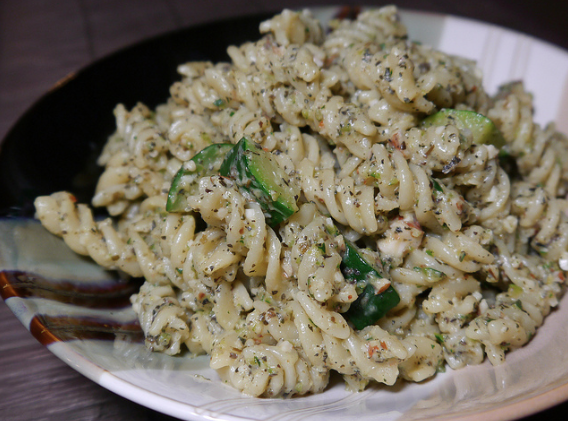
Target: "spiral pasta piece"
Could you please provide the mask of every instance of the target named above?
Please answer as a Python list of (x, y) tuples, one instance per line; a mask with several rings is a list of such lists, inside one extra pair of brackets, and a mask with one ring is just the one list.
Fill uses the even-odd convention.
[(140, 316), (140, 324), (145, 336), (146, 345), (151, 351), (163, 352), (170, 355), (174, 355), (179, 353), (181, 345), (189, 339), (189, 330), (185, 317), (185, 311), (180, 307), (175, 295), (174, 289), (167, 285), (157, 287), (153, 285), (146, 283), (141, 286), (140, 292), (131, 297), (133, 308)]
[(62, 237), (67, 245), (78, 254), (91, 256), (99, 265), (109, 269), (119, 269), (133, 276), (141, 276), (142, 272), (137, 260), (133, 257), (134, 253), (132, 248), (120, 233), (116, 233), (109, 219), (95, 224), (90, 208), (85, 205), (75, 203), (75, 199), (70, 193), (60, 192), (51, 195), (38, 197), (35, 201), (37, 216), (45, 227), (51, 232)]

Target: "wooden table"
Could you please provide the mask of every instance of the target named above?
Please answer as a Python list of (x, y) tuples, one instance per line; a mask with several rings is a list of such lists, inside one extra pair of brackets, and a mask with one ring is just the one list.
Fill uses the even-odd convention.
[[(333, 3), (329, 1), (287, 1), (251, 0), (244, 2), (221, 0), (191, 1), (175, 0), (0, 0), (0, 140), (4, 136), (20, 115), (49, 88), (66, 75), (109, 53), (145, 38), (190, 25), (222, 18), (284, 8)], [(87, 379), (54, 356), (34, 339), (0, 300), (0, 409), (0, 420), (166, 420), (172, 418), (142, 407), (110, 392)], [(487, 21), (529, 33), (568, 49), (568, 27), (565, 21), (568, 14), (568, 2), (557, 0), (543, 0), (529, 4), (499, 0), (421, 0), (397, 1), (402, 7), (454, 14)], [(526, 419), (564, 419), (568, 409), (568, 402)], [(346, 1), (342, 3), (362, 3)]]

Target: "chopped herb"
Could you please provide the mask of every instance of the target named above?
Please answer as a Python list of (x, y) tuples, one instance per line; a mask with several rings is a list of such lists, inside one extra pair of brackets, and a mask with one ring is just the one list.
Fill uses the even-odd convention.
[(443, 192), (443, 188), (441, 186), (436, 180), (432, 179), (432, 181), (434, 189), (440, 192)]
[(517, 296), (523, 292), (523, 289), (519, 286), (515, 284), (511, 284), (510, 286), (509, 284), (509, 294), (513, 296)]
[(159, 342), (163, 344), (165, 344), (169, 343), (171, 339), (171, 335), (169, 333), (165, 332), (161, 332), (160, 336), (159, 337)]
[(523, 310), (522, 301), (520, 300), (518, 300), (513, 303), (514, 307), (515, 306), (521, 310)]
[(431, 280), (439, 281), (439, 280), (443, 279), (447, 276), (445, 273), (430, 267), (428, 267), (422, 268), (417, 266), (413, 268), (414, 271), (423, 273), (423, 274)]
[(534, 335), (534, 333), (529, 331), (527, 334), (527, 340), (530, 340)]
[(446, 274), (438, 270), (428, 267), (427, 267), (423, 269), (423, 271), (428, 277), (441, 279), (446, 277)]

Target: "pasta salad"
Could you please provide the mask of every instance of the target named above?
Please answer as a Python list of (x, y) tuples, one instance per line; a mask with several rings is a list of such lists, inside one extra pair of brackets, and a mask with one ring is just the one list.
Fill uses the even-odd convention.
[[(492, 96), (485, 92), (476, 63), (410, 40), (394, 5), (363, 12), (354, 20), (333, 20), (327, 32), (309, 11), (285, 11), (260, 24), (261, 39), (228, 48), (230, 63), (192, 62), (179, 65), (180, 80), (171, 85), (169, 100), (153, 110), (141, 103), (130, 109), (119, 103), (115, 110), (116, 131), (108, 140), (97, 162), (104, 168), (90, 205), (77, 203), (71, 192), (59, 192), (35, 199), (37, 216), (48, 231), (62, 237), (73, 251), (94, 258), (98, 264), (145, 280), (131, 300), (149, 349), (184, 358), (206, 353), (222, 380), (249, 395), (266, 397), (289, 396), (323, 392), (333, 371), (340, 374), (350, 390), (360, 391), (373, 381), (391, 386), (399, 379), (420, 382), (445, 369), (480, 364), (486, 357), (495, 365), (503, 362), (506, 353), (526, 344), (561, 297), (568, 263), (567, 171), (568, 139), (551, 125), (540, 127), (532, 119), (532, 98), (520, 82), (510, 82)], [(91, 206), (107, 208), (109, 218), (94, 220)]]

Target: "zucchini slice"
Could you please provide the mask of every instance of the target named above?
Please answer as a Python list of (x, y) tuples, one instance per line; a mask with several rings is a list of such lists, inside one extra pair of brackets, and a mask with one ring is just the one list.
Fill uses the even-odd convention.
[(239, 187), (252, 195), (254, 199), (261, 205), (269, 225), (274, 226), (286, 220), (298, 210), (297, 202), (300, 192), (299, 188), (273, 158), (271, 153), (263, 150), (260, 145), (243, 137), (228, 154), (220, 168), (220, 174), (233, 179)]
[(221, 144), (213, 144), (204, 148), (191, 159), (183, 164), (174, 177), (168, 195), (166, 210), (169, 212), (187, 212), (190, 210), (186, 208), (187, 197), (195, 192), (196, 184), (198, 179), (208, 175), (212, 175), (218, 173), (221, 165), (226, 155), (235, 145), (228, 143)]
[(390, 283), (386, 284), (377, 292), (373, 283), (373, 279), (383, 278), (381, 274), (360, 254), (356, 246), (345, 240), (346, 250), (342, 258), (341, 270), (345, 278), (350, 281), (355, 282), (363, 287), (362, 291), (344, 315), (353, 324), (356, 329), (360, 330), (367, 326), (374, 324), (400, 302), (400, 297)]
[(421, 123), (421, 127), (442, 126), (449, 124), (456, 126), (460, 131), (467, 130), (471, 131), (474, 144), (490, 144), (498, 148), (502, 148), (505, 144), (505, 140), (502, 134), (492, 121), (483, 115), (472, 111), (451, 109), (445, 108), (425, 118)]

